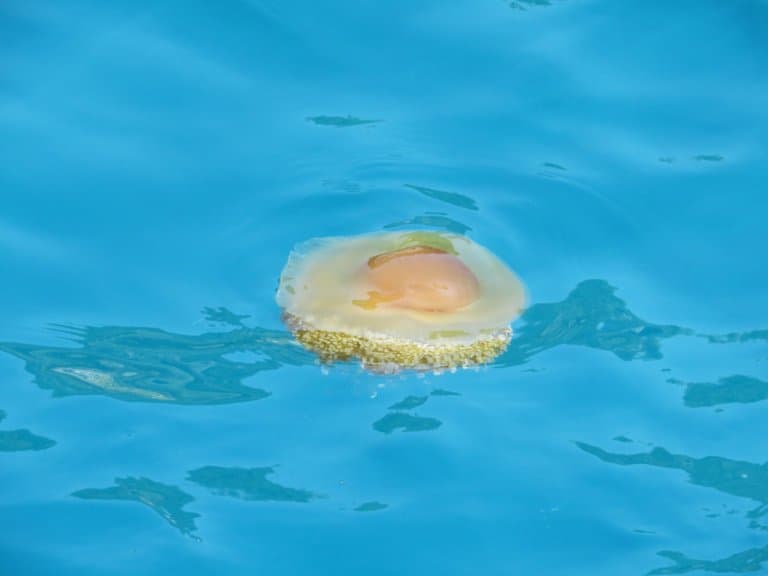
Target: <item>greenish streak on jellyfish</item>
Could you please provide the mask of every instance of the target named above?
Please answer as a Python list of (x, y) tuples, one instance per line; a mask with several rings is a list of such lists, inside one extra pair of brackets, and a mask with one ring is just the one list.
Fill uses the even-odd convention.
[(321, 238), (299, 244), (292, 252), (282, 273), (276, 297), (286, 322), (299, 342), (316, 353), (326, 362), (356, 359), (376, 371), (394, 371), (405, 368), (440, 369), (487, 363), (505, 350), (511, 337), (510, 323), (521, 313), (525, 302), (524, 288), (517, 276), (495, 255), (463, 235), (422, 230), (370, 234), (351, 237)]

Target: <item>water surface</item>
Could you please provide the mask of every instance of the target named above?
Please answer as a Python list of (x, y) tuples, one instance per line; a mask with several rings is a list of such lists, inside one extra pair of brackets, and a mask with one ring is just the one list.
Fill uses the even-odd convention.
[[(768, 573), (768, 453), (764, 442), (768, 393), (768, 270), (765, 265), (768, 99), (768, 5), (763, 1), (610, 2), (597, 0), (410, 2), (243, 2), (33, 3), (11, 0), (0, 6), (0, 463), (0, 572), (67, 575), (138, 574), (472, 574), (603, 575)], [(278, 276), (292, 246), (311, 237), (431, 228), (467, 235), (497, 253), (525, 280), (531, 298), (508, 350), (488, 367), (444, 373), (374, 375), (351, 363), (324, 367), (284, 329), (274, 299)]]

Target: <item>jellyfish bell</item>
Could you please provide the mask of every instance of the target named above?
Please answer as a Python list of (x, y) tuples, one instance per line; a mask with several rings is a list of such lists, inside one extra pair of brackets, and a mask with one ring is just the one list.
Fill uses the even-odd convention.
[(441, 249), (424, 246), (412, 246), (384, 253), (371, 257), (362, 271), (362, 275), (367, 283), (374, 289), (368, 292), (370, 298), (364, 303), (352, 302), (373, 307), (380, 303), (387, 304), (393, 307), (436, 312), (450, 312), (470, 304), (478, 298), (479, 282), (470, 269), (456, 256)]
[(446, 368), (486, 363), (505, 350), (511, 336), (510, 323), (524, 307), (524, 289), (519, 279), (503, 262), (486, 249), (464, 236), (430, 231), (412, 231), (314, 239), (295, 246), (281, 275), (276, 298), (285, 319), (298, 341), (327, 361), (357, 358), (368, 367), (407, 368)]

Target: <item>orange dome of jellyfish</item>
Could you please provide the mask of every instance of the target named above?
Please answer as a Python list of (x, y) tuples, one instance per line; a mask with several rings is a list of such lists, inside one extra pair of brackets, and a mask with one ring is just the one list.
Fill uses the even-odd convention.
[(413, 231), (315, 239), (299, 244), (292, 252), (282, 273), (276, 299), (283, 311), (284, 319), (300, 343), (314, 351), (325, 361), (359, 358), (364, 365), (385, 370), (404, 368), (446, 368), (479, 364), (490, 361), (505, 349), (511, 336), (510, 322), (519, 315), (524, 305), (524, 289), (519, 279), (504, 263), (486, 249), (464, 236), (430, 231)]

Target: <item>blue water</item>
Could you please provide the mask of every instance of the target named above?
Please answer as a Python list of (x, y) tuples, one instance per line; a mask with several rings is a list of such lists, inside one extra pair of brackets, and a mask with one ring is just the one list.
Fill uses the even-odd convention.
[[(173, 0), (125, 3), (6, 0), (0, 6), (0, 546), (0, 573), (29, 575), (240, 574), (445, 574), (618, 575), (768, 572), (768, 349), (767, 195), (768, 163), (768, 3), (759, 0), (658, 2), (565, 0), (349, 1), (310, 2)], [(503, 258), (525, 280), (530, 300), (508, 351), (489, 367), (442, 374), (373, 375), (351, 363), (324, 367), (292, 341), (273, 300), (277, 279), (292, 245), (312, 237), (414, 228), (443, 229), (468, 235)]]

